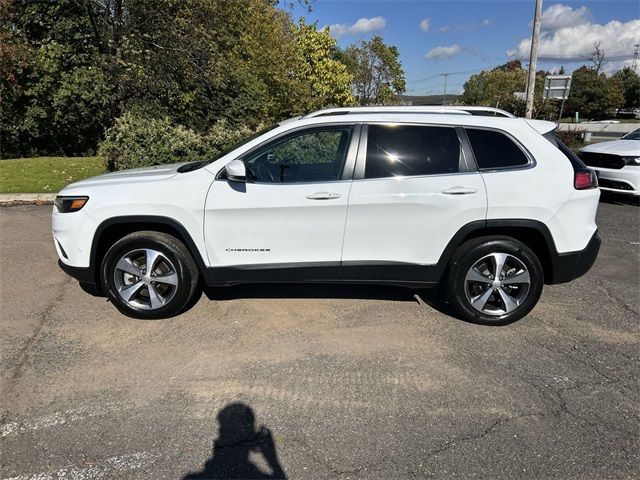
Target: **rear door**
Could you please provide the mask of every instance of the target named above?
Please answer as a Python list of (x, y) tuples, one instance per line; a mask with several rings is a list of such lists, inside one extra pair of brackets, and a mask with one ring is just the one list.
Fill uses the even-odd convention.
[(372, 124), (364, 126), (353, 183), (350, 192), (342, 258), (341, 278), (347, 280), (374, 280), (409, 282), (434, 282), (434, 268), (448, 243), (459, 229), (471, 222), (485, 220), (487, 206), (487, 197), (483, 179), (476, 170), (461, 128), (452, 126), (396, 124)]

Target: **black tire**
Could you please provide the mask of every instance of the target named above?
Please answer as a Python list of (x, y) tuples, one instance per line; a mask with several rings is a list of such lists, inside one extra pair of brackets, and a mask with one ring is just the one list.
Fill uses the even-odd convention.
[[(465, 320), (475, 323), (486, 325), (504, 325), (517, 321), (529, 313), (537, 303), (541, 295), (544, 283), (544, 274), (540, 261), (531, 249), (524, 244), (510, 237), (502, 236), (492, 236), (473, 239), (466, 242), (459, 247), (454, 254), (449, 265), (446, 281), (447, 296), (451, 305)], [(517, 261), (524, 265), (529, 275), (529, 285), (526, 291), (526, 285), (508, 285), (504, 287), (514, 296), (523, 295), (522, 301), (516, 302), (517, 306), (508, 313), (499, 313), (500, 310), (507, 311), (506, 304), (501, 298), (505, 291), (500, 292), (492, 283), (466, 282), (466, 275), (476, 263), (490, 258), (493, 253), (510, 255), (509, 263), (519, 265)], [(474, 293), (481, 294), (486, 292), (490, 296), (489, 307), (496, 305), (491, 315), (474, 307), (468, 298), (466, 288), (469, 288), (469, 297), (478, 298)], [(495, 293), (488, 293), (491, 289)], [(512, 271), (518, 269), (514, 267)]]
[[(197, 266), (189, 251), (182, 242), (169, 234), (151, 231), (140, 231), (128, 235), (119, 240), (109, 249), (104, 257), (101, 267), (101, 280), (106, 294), (119, 311), (130, 317), (146, 319), (156, 319), (172, 317), (181, 312), (189, 303), (197, 289), (199, 274)], [(165, 304), (157, 308), (151, 309), (139, 308), (125, 301), (118, 292), (116, 265), (120, 259), (129, 252), (133, 252), (142, 249), (152, 249), (162, 254), (169, 261), (166, 265), (171, 265), (173, 273), (177, 276), (177, 285), (165, 287), (169, 293)], [(140, 295), (144, 295), (144, 288), (147, 288), (147, 294), (152, 287), (143, 286)]]

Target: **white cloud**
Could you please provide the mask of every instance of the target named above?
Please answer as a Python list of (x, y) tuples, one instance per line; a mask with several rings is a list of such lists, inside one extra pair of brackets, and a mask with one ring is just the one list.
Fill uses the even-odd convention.
[[(553, 31), (548, 30), (541, 33), (538, 55), (542, 59), (552, 60), (556, 59), (567, 62), (576, 61), (588, 61), (590, 56), (594, 49), (594, 42), (600, 42), (600, 48), (605, 52), (605, 60), (618, 61), (633, 58), (634, 44), (640, 36), (640, 20), (632, 20), (627, 22), (611, 21), (603, 25), (588, 22), (576, 24), (572, 26), (565, 26)], [(530, 46), (530, 39), (525, 39), (520, 42), (516, 49), (507, 50), (507, 55), (526, 60), (529, 56)]]
[(436, 47), (430, 50), (425, 56), (426, 59), (440, 60), (452, 57), (460, 53), (461, 49), (459, 45), (454, 44), (449, 46), (442, 46)]
[(439, 27), (437, 31), (442, 33), (450, 31), (450, 27), (448, 26)]
[(430, 19), (428, 18), (426, 18), (422, 20), (419, 25), (421, 30), (425, 32), (428, 32), (430, 27)]
[(343, 24), (334, 24), (329, 26), (330, 33), (333, 37), (338, 38), (347, 35), (355, 35), (382, 30), (386, 25), (386, 21), (383, 17), (379, 16), (378, 17), (368, 18), (360, 18), (353, 25)]
[(575, 9), (569, 6), (561, 4), (555, 4), (543, 11), (541, 18), (541, 27), (543, 30), (552, 31), (562, 29), (560, 28), (572, 27), (589, 23), (590, 12), (589, 9), (585, 6)]
[[(629, 59), (621, 61), (606, 61), (605, 58), (605, 62), (602, 67), (602, 71), (609, 75), (610, 75), (626, 67), (633, 68), (633, 59)], [(636, 65), (635, 73), (640, 74), (640, 65)]]
[(482, 20), (481, 25), (483, 27), (487, 27), (491, 26), (491, 20), (489, 18), (485, 18), (487, 19)]

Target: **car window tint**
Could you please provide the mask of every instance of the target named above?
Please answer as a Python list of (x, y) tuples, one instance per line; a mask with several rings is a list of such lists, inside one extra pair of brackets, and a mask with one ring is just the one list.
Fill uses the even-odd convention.
[(389, 177), (445, 174), (458, 172), (461, 152), (461, 145), (455, 129), (450, 127), (375, 125), (370, 125), (368, 131), (367, 150), (365, 172), (365, 178), (382, 178)]
[(249, 179), (260, 183), (285, 183), (333, 181), (341, 179), (343, 166), (349, 143), (351, 127), (338, 127), (336, 128), (307, 130), (287, 137), (270, 144), (245, 160)]
[(490, 169), (515, 167), (527, 165), (529, 161), (527, 157), (521, 149), (506, 135), (500, 132), (489, 130), (467, 128), (466, 131), (473, 150), (476, 161), (480, 169)]

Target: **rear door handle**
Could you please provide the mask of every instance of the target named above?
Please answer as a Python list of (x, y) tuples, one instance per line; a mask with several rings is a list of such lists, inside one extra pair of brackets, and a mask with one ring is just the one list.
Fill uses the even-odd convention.
[(316, 200), (326, 200), (337, 199), (341, 197), (341, 194), (337, 193), (325, 192), (317, 192), (306, 197), (307, 199)]
[(477, 193), (477, 189), (472, 187), (455, 186), (448, 189), (443, 190), (442, 192), (443, 194), (452, 195), (464, 195), (473, 194)]

